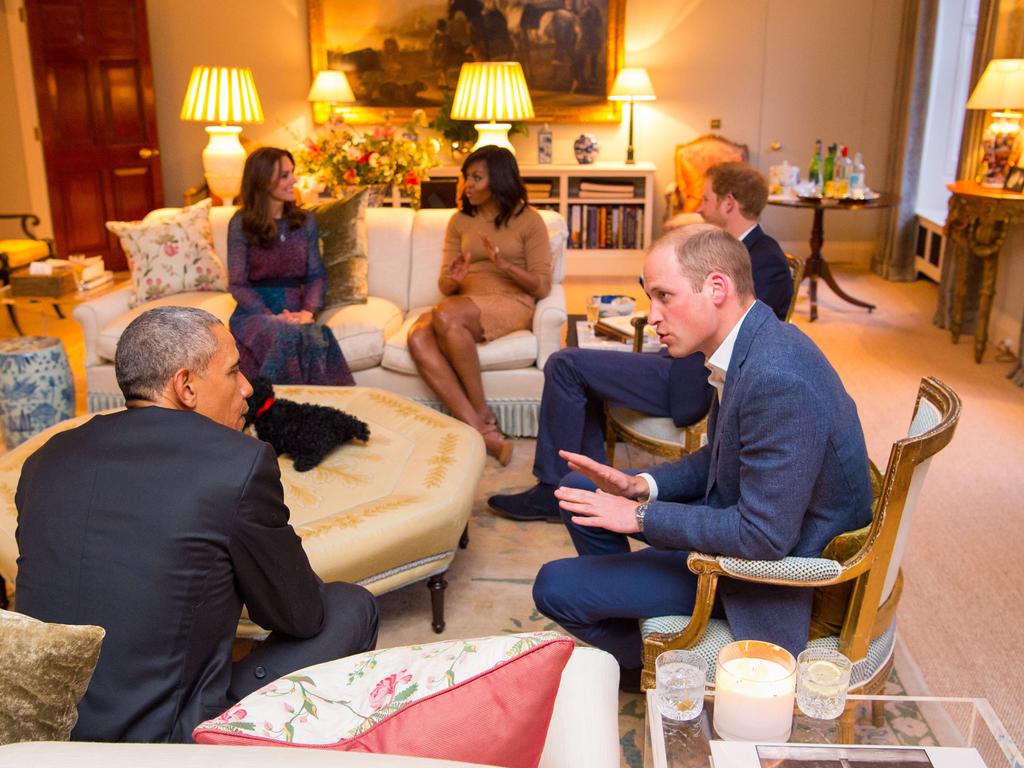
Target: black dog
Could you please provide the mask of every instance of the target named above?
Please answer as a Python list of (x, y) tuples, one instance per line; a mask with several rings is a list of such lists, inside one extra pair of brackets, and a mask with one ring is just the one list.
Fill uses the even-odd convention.
[(266, 378), (257, 378), (251, 382), (254, 392), (248, 400), (249, 406), (244, 425), (254, 424), (258, 438), (270, 444), (278, 455), (288, 454), (292, 456), (295, 470), (303, 473), (318, 465), (328, 453), (338, 446), (354, 438), (366, 442), (370, 435), (367, 424), (338, 409), (274, 398), (273, 384)]

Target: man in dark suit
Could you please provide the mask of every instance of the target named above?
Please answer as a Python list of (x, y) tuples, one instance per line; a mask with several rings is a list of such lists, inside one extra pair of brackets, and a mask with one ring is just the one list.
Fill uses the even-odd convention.
[[(546, 564), (537, 576), (533, 595), (540, 611), (580, 638), (615, 655), (623, 671), (622, 680), (639, 679), (641, 640), (637, 618), (692, 614), (697, 579), (685, 565), (690, 550), (754, 559), (819, 555), (831, 537), (869, 523), (871, 494), (865, 442), (855, 405), (822, 352), (795, 326), (779, 321), (766, 305), (754, 298), (749, 261), (740, 243), (722, 230), (700, 224), (670, 233), (654, 244), (644, 264), (645, 287), (651, 298), (650, 320), (674, 357), (703, 352), (716, 395), (709, 419), (710, 444), (681, 459), (633, 476), (579, 455), (562, 452), (574, 474), (555, 492), (579, 556)], [(720, 579), (714, 615), (726, 618), (735, 637), (771, 641), (796, 653), (807, 644), (813, 591)], [(641, 537), (650, 547), (631, 553), (627, 535)]]
[[(707, 382), (703, 354), (674, 358), (666, 352), (634, 354), (617, 351), (563, 348), (549, 358), (546, 367), (533, 472), (539, 483), (523, 493), (491, 496), (488, 504), (501, 516), (523, 521), (545, 519), (551, 522), (562, 522), (553, 492), (568, 469), (558, 450), (585, 454), (602, 463), (606, 462), (603, 406), (605, 402), (631, 408), (652, 416), (671, 417), (678, 427), (695, 423), (707, 414), (713, 390)], [(767, 201), (768, 187), (762, 175), (743, 163), (722, 163), (707, 170), (700, 212), (708, 223), (715, 224), (742, 241), (749, 253), (756, 295), (784, 320), (792, 297), (792, 279), (786, 259), (777, 242), (761, 230), (757, 220)]]
[[(47, 622), (100, 625), (107, 631), (96, 670), (80, 708), (73, 739), (136, 742), (190, 741), (193, 728), (256, 689), (298, 668), (374, 648), (378, 619), (373, 596), (360, 586), (341, 583), (323, 584), (311, 568), (298, 536), (289, 524), (276, 456), (271, 446), (239, 432), (251, 387), (239, 368), (239, 356), (231, 333), (212, 315), (196, 308), (162, 307), (143, 313), (126, 328), (116, 349), (115, 370), (128, 410), (94, 417), (80, 427), (55, 435), (25, 462), (16, 493), (18, 555), (17, 610)], [(243, 603), (252, 619), (272, 634), (242, 661), (231, 663), (232, 644)]]

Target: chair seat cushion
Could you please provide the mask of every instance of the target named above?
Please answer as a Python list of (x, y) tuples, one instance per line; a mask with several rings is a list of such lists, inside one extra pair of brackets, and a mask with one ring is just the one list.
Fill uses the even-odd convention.
[(626, 407), (609, 405), (608, 412), (622, 427), (642, 435), (647, 438), (675, 445), (683, 445), (686, 435), (686, 429), (676, 426), (671, 418), (651, 416)]
[[(505, 370), (531, 367), (537, 362), (537, 339), (531, 331), (520, 330), (477, 346), (482, 371)], [(400, 330), (388, 339), (385, 348), (382, 363), (383, 368), (413, 375), (417, 375), (417, 368), (409, 352), (407, 343), (409, 330), (417, 318), (425, 312), (430, 311), (430, 307), (420, 307), (410, 311)]]
[(575, 645), (571, 639), (552, 631), (439, 642), (369, 652), (312, 666), (280, 678), (238, 702), (217, 718), (201, 723), (192, 734), (195, 742), (210, 744), (282, 745), (450, 759), (507, 766), (536, 766), (540, 759), (563, 670)]
[(119, 316), (104, 326), (99, 335), (96, 348), (99, 356), (113, 362), (118, 341), (128, 324), (145, 311), (158, 306), (180, 306), (204, 309), (214, 315), (226, 325), (237, 304), (230, 293), (218, 291), (194, 291), (174, 294), (149, 301)]
[(5, 239), (0, 241), (0, 253), (6, 254), (8, 265), (11, 269), (23, 266), (33, 261), (49, 256), (49, 248), (46, 242), (27, 239)]
[(340, 346), (351, 371), (359, 371), (379, 365), (384, 354), (385, 340), (401, 327), (403, 319), (401, 310), (392, 302), (382, 298), (370, 296), (364, 304), (351, 304), (329, 308), (322, 313), (319, 320), (331, 329)]
[[(893, 652), (895, 637), (895, 622), (886, 631), (870, 642), (866, 658), (854, 662), (850, 681), (851, 687), (859, 687), (872, 680), (883, 667)], [(720, 619), (710, 619), (703, 637), (691, 649), (708, 662), (707, 682), (714, 685), (717, 656), (721, 648), (735, 640), (727, 621)], [(641, 620), (641, 634), (645, 638), (653, 634), (680, 634), (689, 624), (691, 616), (663, 616)], [(839, 650), (839, 639), (836, 634), (808, 641), (807, 649), (824, 649)]]

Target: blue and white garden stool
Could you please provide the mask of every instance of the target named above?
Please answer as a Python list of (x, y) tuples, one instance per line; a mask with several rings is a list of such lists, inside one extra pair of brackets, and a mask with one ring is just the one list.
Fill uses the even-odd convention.
[(8, 449), (13, 448), (47, 427), (74, 416), (75, 400), (73, 378), (64, 346), (58, 338), (46, 336), (26, 336), (0, 340), (0, 426)]

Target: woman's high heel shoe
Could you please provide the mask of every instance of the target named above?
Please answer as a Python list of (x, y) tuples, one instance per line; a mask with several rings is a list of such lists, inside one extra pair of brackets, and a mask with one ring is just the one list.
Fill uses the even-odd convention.
[(495, 425), (488, 425), (485, 429), (481, 431), (485, 444), (488, 455), (492, 456), (498, 461), (501, 466), (507, 466), (511, 459), (513, 451), (513, 444), (505, 438)]

